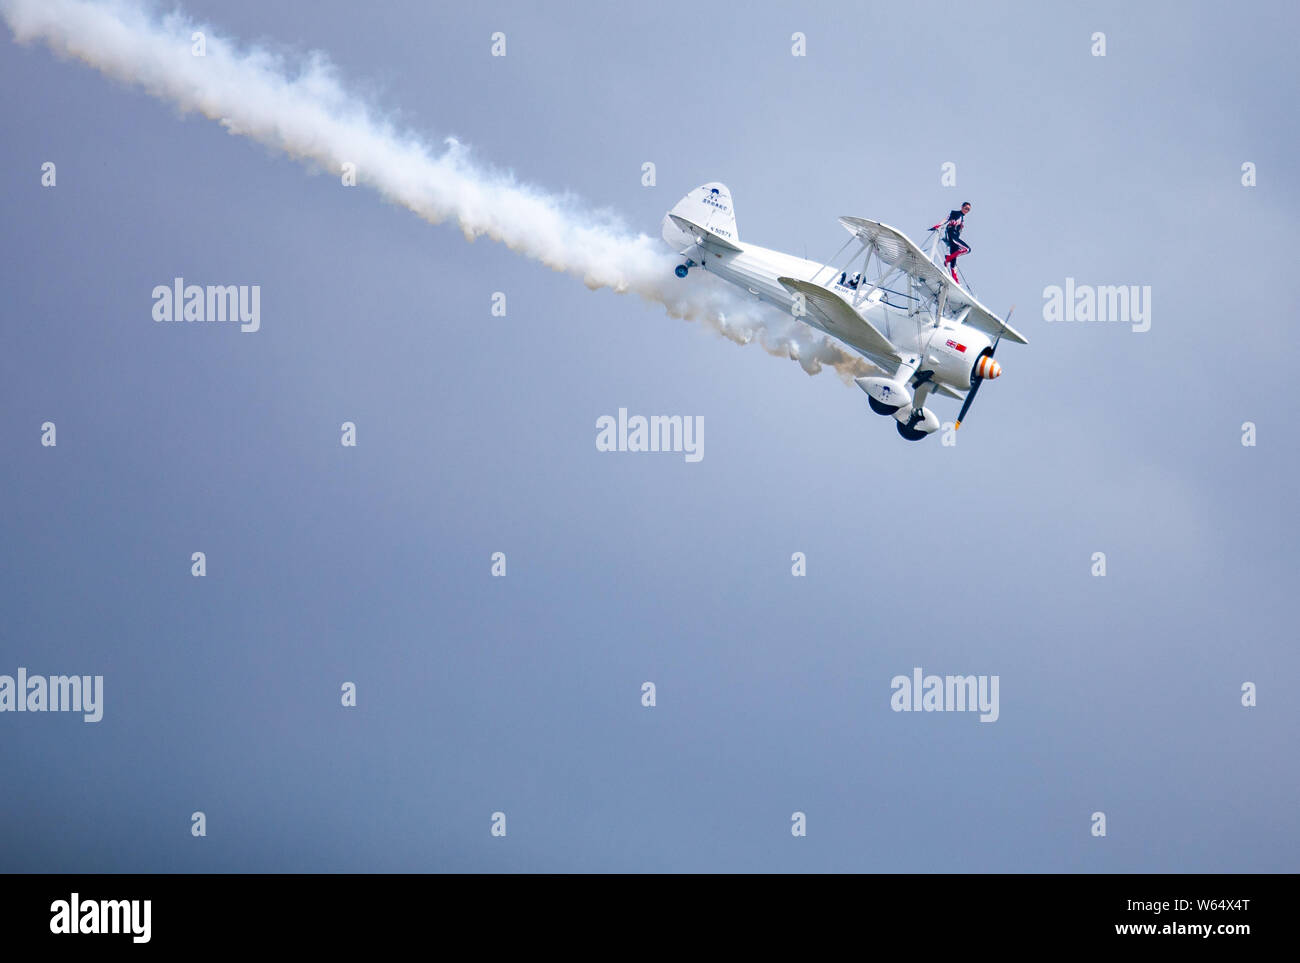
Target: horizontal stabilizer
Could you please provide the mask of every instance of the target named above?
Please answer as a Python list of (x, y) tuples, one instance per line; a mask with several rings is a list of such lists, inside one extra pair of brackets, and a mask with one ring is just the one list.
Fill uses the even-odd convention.
[(703, 226), (693, 222), (680, 215), (670, 213), (668, 216), (679, 229), (696, 238), (698, 242), (726, 250), (737, 252), (743, 250), (738, 245)]

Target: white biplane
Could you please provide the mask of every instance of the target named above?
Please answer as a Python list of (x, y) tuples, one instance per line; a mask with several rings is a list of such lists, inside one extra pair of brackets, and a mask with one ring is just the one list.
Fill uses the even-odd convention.
[(855, 379), (875, 412), (894, 417), (899, 434), (907, 440), (921, 440), (941, 426), (938, 418), (924, 403), (932, 392), (963, 401), (954, 425), (959, 428), (982, 382), (998, 378), (1002, 370), (993, 357), (1002, 338), (1024, 345), (1028, 341), (958, 284), (935, 261), (940, 237), (936, 231), (929, 255), (895, 228), (865, 218), (845, 217), (838, 219), (852, 236), (845, 246), (858, 242), (841, 267), (834, 264), (841, 254), (822, 264), (739, 241), (730, 190), (716, 181), (691, 191), (663, 219), (663, 238), (686, 259), (675, 270), (682, 279), (697, 265), (854, 348), (886, 374)]

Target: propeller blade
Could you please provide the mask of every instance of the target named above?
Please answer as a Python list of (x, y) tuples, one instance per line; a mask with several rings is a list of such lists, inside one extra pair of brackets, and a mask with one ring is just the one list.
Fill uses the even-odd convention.
[(954, 430), (959, 429), (984, 379), (982, 378), (977, 378), (973, 380), (971, 388), (964, 401), (954, 425)]
[[(985, 379), (981, 377), (974, 377), (971, 387), (964, 401), (954, 425), (954, 431), (959, 429), (981, 385)], [(1005, 324), (1000, 322), (1000, 327), (994, 341), (988, 357), (994, 358)], [(1013, 303), (1007, 314), (1007, 322), (1016, 308)]]

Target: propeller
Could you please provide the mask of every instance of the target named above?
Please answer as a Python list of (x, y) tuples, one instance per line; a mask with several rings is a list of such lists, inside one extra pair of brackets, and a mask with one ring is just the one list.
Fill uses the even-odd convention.
[[(1001, 336), (1006, 323), (999, 318), (1000, 329), (988, 355), (981, 356), (976, 362), (971, 387), (964, 401), (954, 425), (954, 430), (959, 429), (969, 410), (978, 391), (984, 380), (999, 377), (1001, 369), (994, 359)], [(1008, 310), (1007, 321), (1015, 309), (1014, 305)]]

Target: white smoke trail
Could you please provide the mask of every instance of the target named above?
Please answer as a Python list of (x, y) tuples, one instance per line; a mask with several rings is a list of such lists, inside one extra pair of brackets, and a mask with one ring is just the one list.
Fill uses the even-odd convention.
[[(348, 161), (356, 165), (358, 180), (434, 224), (453, 218), (470, 241), (482, 234), (553, 269), (580, 277), (589, 288), (631, 292), (664, 306), (670, 315), (702, 322), (739, 344), (757, 342), (773, 355), (795, 358), (810, 375), (830, 365), (846, 380), (875, 371), (871, 364), (800, 323), (737, 297), (714, 280), (681, 282), (671, 275), (676, 261), (658, 239), (626, 231), (610, 214), (580, 209), (574, 202), (517, 182), (511, 175), (472, 164), (465, 147), (450, 138), (440, 154), (411, 132), (397, 130), (343, 88), (327, 58), (314, 52), (295, 68), (263, 49), (244, 49), (207, 26), (174, 12), (156, 19), (130, 0), (0, 0), (0, 7), (18, 42), (42, 41), (56, 53), (78, 59), (113, 78), (133, 84), (187, 112), (196, 111), (219, 122), (230, 131), (331, 171)], [(204, 33), (205, 56), (192, 55), (193, 33)]]

